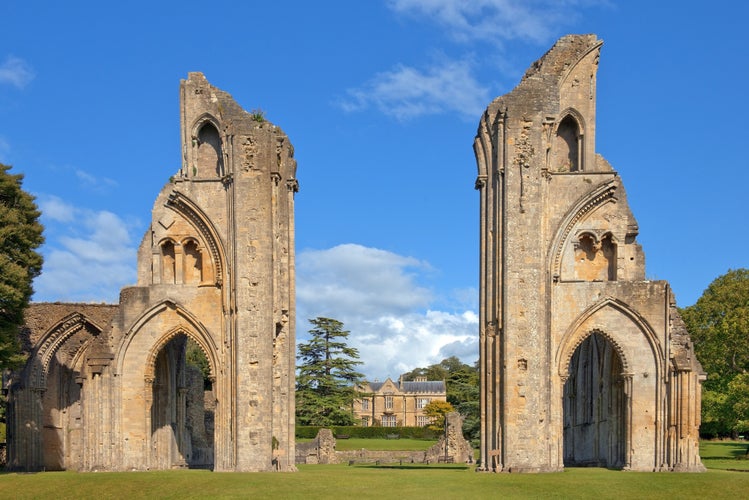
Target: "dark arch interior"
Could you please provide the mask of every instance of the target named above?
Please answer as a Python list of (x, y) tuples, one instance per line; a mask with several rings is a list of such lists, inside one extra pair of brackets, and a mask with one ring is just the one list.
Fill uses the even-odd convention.
[(152, 465), (161, 469), (178, 467), (197, 468), (213, 468), (214, 458), (214, 429), (215, 399), (210, 385), (205, 382), (208, 371), (208, 361), (196, 343), (183, 334), (179, 334), (170, 340), (159, 352), (156, 358), (152, 388), (151, 421), (151, 435)]
[(622, 362), (612, 343), (601, 334), (594, 332), (585, 339), (572, 356), (569, 367), (569, 376), (564, 386), (563, 416), (564, 448), (564, 466), (593, 466), (613, 468), (620, 468), (624, 466), (625, 439), (624, 430), (626, 404), (623, 388), (622, 373), (623, 369)]
[(558, 171), (564, 171), (575, 172), (580, 170), (579, 159), (579, 128), (577, 122), (569, 115), (563, 119), (558, 128), (557, 133), (557, 155), (558, 163), (557, 167)]

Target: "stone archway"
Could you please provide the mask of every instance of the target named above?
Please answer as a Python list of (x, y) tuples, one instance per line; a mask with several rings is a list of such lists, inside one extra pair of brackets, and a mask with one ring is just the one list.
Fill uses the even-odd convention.
[(149, 462), (151, 466), (159, 469), (180, 468), (214, 468), (214, 444), (213, 425), (207, 426), (207, 422), (213, 422), (215, 407), (206, 408), (206, 398), (207, 393), (212, 396), (212, 386), (204, 393), (204, 379), (199, 369), (189, 364), (187, 358), (188, 335), (179, 332), (158, 348), (154, 358), (152, 376), (146, 379), (146, 394), (151, 397), (146, 406), (147, 416), (150, 429), (150, 452)]
[(614, 468), (626, 467), (626, 419), (628, 402), (623, 374), (623, 362), (614, 345), (603, 334), (594, 331), (581, 342), (572, 355), (568, 368), (568, 376), (564, 384), (563, 395), (563, 418), (564, 466), (594, 466)]

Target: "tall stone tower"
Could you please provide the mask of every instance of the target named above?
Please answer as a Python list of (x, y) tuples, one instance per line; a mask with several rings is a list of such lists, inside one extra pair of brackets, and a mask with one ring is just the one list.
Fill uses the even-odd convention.
[(566, 465), (592, 465), (639, 470), (703, 470), (698, 451), (701, 381), (704, 377), (667, 282), (646, 280), (643, 250), (637, 242), (638, 226), (629, 208), (621, 180), (609, 164), (595, 152), (596, 76), (601, 43), (593, 34), (563, 36), (542, 58), (533, 64), (515, 90), (493, 101), (482, 116), (474, 146), (478, 167), (476, 187), (480, 192), (480, 286), (481, 468), (487, 471), (559, 471)]
[[(240, 108), (230, 95), (210, 85), (201, 73), (192, 73), (181, 84), (181, 169), (160, 191), (152, 210), (152, 222), (138, 249), (138, 285), (122, 289), (119, 305), (101, 309), (79, 304), (40, 304), (31, 307), (26, 327), (33, 349), (27, 366), (10, 387), (9, 464), (14, 469), (128, 470), (202, 466), (224, 471), (294, 471), (295, 290), (294, 245), (294, 195), (298, 188), (293, 149), (286, 135), (276, 126)], [(208, 385), (185, 364), (189, 343), (203, 354), (210, 372)]]

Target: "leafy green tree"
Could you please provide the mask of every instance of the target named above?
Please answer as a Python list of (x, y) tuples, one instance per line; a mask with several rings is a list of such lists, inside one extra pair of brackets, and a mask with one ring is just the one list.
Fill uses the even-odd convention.
[(697, 357), (708, 375), (704, 385), (701, 433), (706, 434), (721, 435), (734, 434), (748, 430), (749, 417), (748, 408), (742, 402), (749, 398), (749, 326), (749, 269), (738, 269), (729, 271), (712, 282), (694, 305), (683, 309), (681, 313), (693, 340)]
[(200, 370), (203, 378), (203, 386), (205, 390), (211, 389), (210, 372), (210, 364), (205, 354), (197, 343), (192, 339), (188, 337), (186, 344), (186, 351), (185, 355), (186, 363)]
[(343, 323), (331, 318), (318, 317), (309, 321), (314, 327), (309, 331), (311, 338), (308, 342), (300, 344), (298, 357), (299, 362), (296, 389), (296, 415), (298, 424), (303, 425), (334, 426), (354, 425), (353, 403), (357, 395), (355, 387), (364, 376), (354, 368), (360, 364), (358, 349), (347, 346), (346, 340), (350, 332), (343, 330)]
[(9, 174), (10, 167), (0, 163), (0, 371), (17, 366), (23, 361), (18, 342), (18, 328), (23, 322), (23, 315), (33, 293), (32, 280), (40, 274), (42, 266), (42, 257), (36, 250), (43, 242), (43, 228), (38, 219), (40, 215), (33, 197), (22, 189), (23, 174)]
[(447, 401), (464, 417), (463, 428), (464, 435), (467, 439), (475, 441), (480, 438), (479, 382), (479, 375), (477, 365), (472, 366), (461, 362), (459, 358), (453, 356), (443, 360), (439, 363), (425, 368), (417, 368), (402, 375), (404, 380), (413, 380), (417, 377), (423, 376), (430, 380), (445, 380), (447, 393)]
[(435, 431), (440, 432), (444, 431), (446, 416), (447, 414), (456, 411), (450, 403), (445, 401), (434, 400), (430, 402), (422, 409), (425, 416), (430, 417), (431, 423), (428, 427)]

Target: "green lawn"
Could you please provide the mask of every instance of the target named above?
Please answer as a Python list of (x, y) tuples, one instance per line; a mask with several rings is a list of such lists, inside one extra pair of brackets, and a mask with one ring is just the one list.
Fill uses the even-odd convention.
[[(298, 473), (218, 473), (196, 470), (120, 473), (93, 473), (53, 472), (34, 474), (0, 474), (0, 498), (106, 499), (111, 498), (137, 499), (142, 498), (248, 498), (307, 499), (368, 498), (385, 499), (428, 498), (471, 499), (494, 498), (613, 498), (620, 499), (661, 498), (696, 499), (745, 498), (749, 489), (749, 473), (724, 470), (734, 468), (749, 468), (749, 461), (731, 458), (745, 453), (747, 443), (725, 442), (703, 442), (702, 448), (709, 471), (705, 473), (639, 473), (590, 468), (570, 468), (561, 473), (543, 474), (486, 474), (474, 472), (473, 467), (458, 465), (406, 465), (402, 466), (346, 465), (301, 465)], [(725, 462), (735, 467), (724, 467)]]
[(745, 441), (702, 441), (700, 447), (700, 454), (704, 465), (710, 469), (733, 470), (741, 470), (749, 471), (749, 460), (746, 454), (749, 442)]
[(375, 498), (379, 499), (432, 498), (468, 499), (487, 498), (680, 498), (744, 498), (749, 488), (749, 473), (714, 470), (703, 474), (675, 473), (641, 473), (613, 471), (602, 469), (570, 469), (556, 474), (480, 474), (465, 466), (416, 466), (388, 467), (333, 465), (301, 465), (299, 473), (214, 473), (207, 471), (173, 471), (118, 473), (74, 473), (0, 474), (0, 491), (3, 498), (62, 498), (93, 499), (122, 498), (273, 498), (286, 499)]

